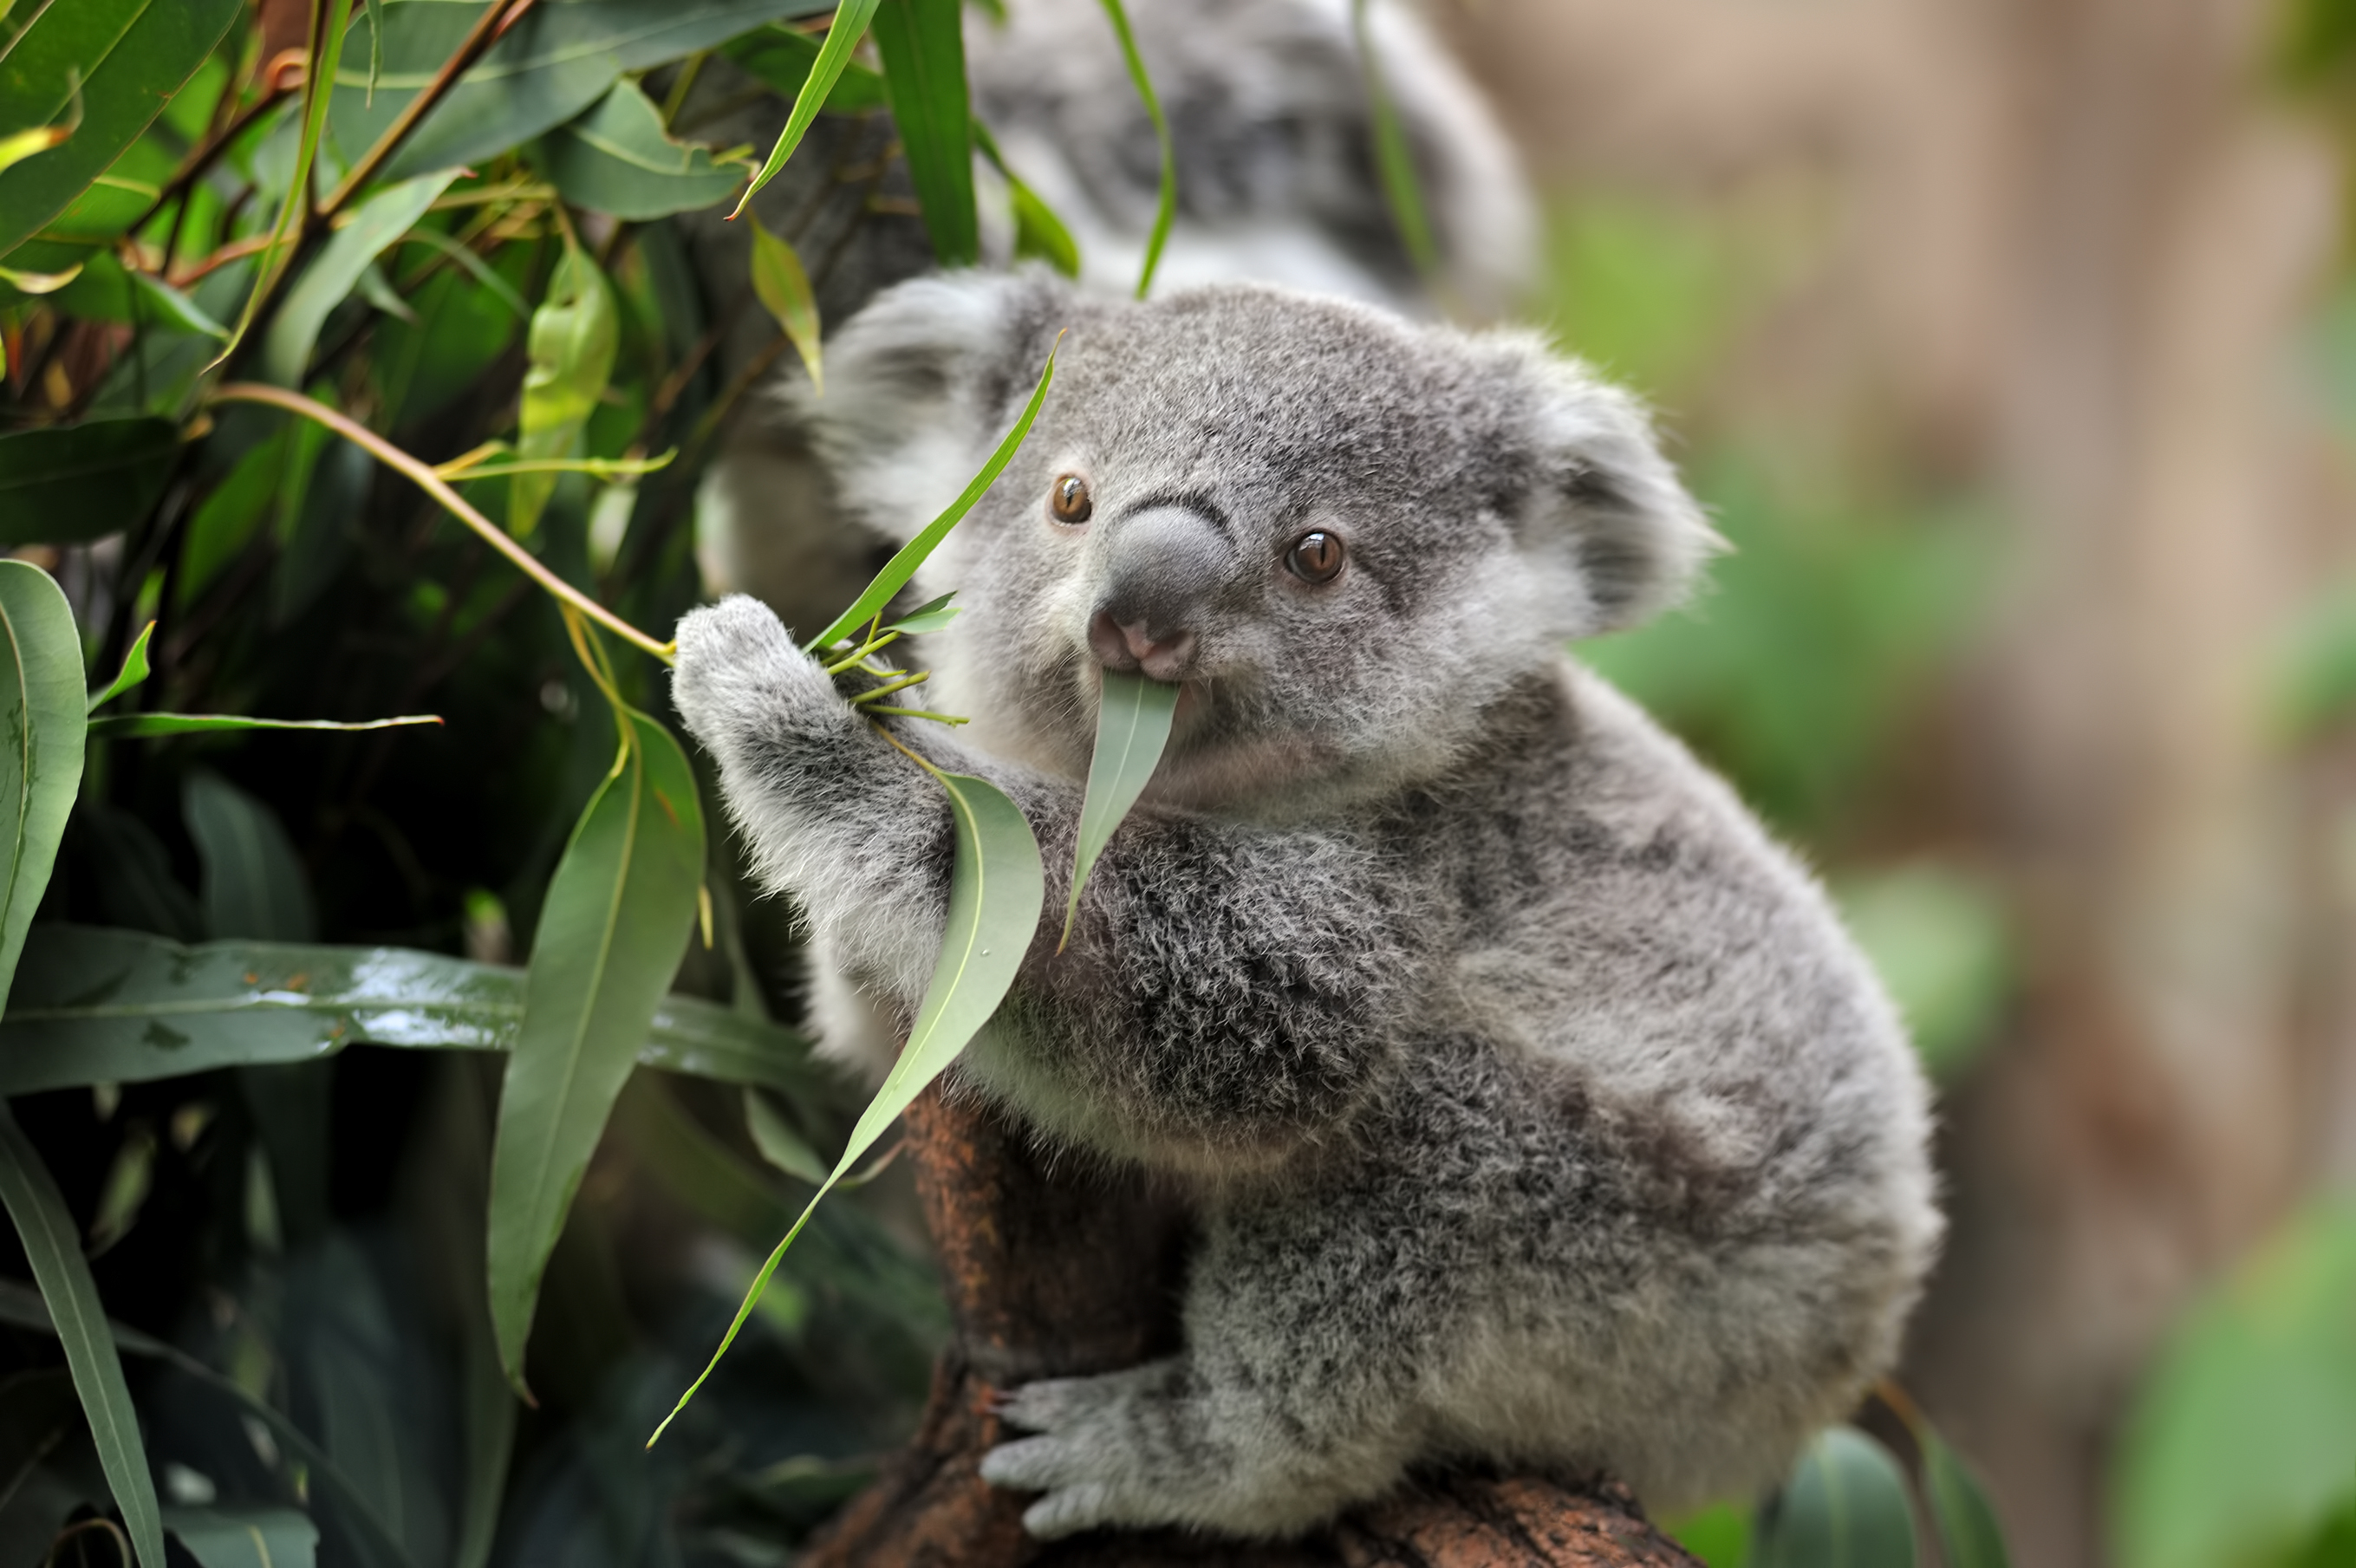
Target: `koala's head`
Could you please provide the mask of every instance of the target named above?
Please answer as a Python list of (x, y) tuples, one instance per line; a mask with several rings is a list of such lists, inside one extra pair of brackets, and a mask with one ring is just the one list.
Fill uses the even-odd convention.
[(1076, 777), (1087, 770), (1103, 668), (1183, 683), (1177, 734), (1154, 787), (1161, 798), (1201, 803), (1350, 794), (1438, 775), (1478, 736), (1493, 703), (1550, 663), (1561, 640), (1629, 625), (1677, 597), (1715, 539), (1656, 447), (1640, 407), (1524, 334), (1477, 335), (1408, 323), (1355, 304), (1254, 285), (1211, 287), (1142, 305), (1085, 299), (1045, 274), (960, 274), (908, 283), (881, 296), (827, 345), (826, 391), (800, 405), (848, 513), (895, 539), (908, 539), (959, 492), (1019, 413), (1059, 328), (1066, 328), (1055, 384), (1029, 436), (998, 481), (925, 568), (926, 594), (956, 589), (964, 613), (924, 650), (937, 672), (927, 703), (974, 717), (970, 737), (989, 750)]

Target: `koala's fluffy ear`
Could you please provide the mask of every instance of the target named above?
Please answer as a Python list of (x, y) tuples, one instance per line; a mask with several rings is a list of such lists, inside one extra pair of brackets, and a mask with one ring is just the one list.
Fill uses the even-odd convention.
[(1647, 413), (1631, 395), (1602, 382), (1578, 363), (1533, 351), (1538, 401), (1534, 431), (1537, 450), (1534, 487), (1519, 520), (1526, 541), (1544, 553), (1567, 550), (1586, 600), (1578, 636), (1628, 628), (1682, 599), (1705, 559), (1723, 544), (1658, 448)]
[(964, 272), (925, 277), (887, 289), (851, 318), (825, 344), (823, 392), (799, 381), (787, 394), (794, 414), (828, 466), (843, 510), (886, 536), (905, 542), (961, 491), (1027, 398), (1071, 295), (1053, 274), (1026, 272), (1012, 275)]

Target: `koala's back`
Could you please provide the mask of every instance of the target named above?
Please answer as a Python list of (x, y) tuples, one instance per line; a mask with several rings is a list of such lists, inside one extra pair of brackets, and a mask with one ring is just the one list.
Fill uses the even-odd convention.
[[(1890, 1361), (1940, 1234), (1926, 1156), (1926, 1092), (1894, 1015), (1815, 886), (1708, 771), (1604, 682), (1567, 662), (1552, 679), (1515, 700), (1493, 742), (1449, 779), (1400, 803), (1382, 836), (1415, 864), (1434, 927), (1428, 983), (1406, 1028), (1401, 1071), (1331, 1155), (1267, 1190), (1233, 1189), (1223, 1224), (1259, 1237), (1251, 1251), (1312, 1255), (1333, 1243), (1268, 1235), (1269, 1228), (1350, 1229), (1387, 1252), (1388, 1287), (1313, 1308), (1342, 1315), (1334, 1341), (1384, 1350), (1330, 1375), (1403, 1378), (1416, 1385), (1430, 1452), (1608, 1467), (1657, 1507), (1764, 1486), (1814, 1429), (1838, 1418)], [(1222, 1316), (1242, 1323), (1309, 1309), (1299, 1281), (1263, 1275), (1233, 1287), (1264, 1296)]]

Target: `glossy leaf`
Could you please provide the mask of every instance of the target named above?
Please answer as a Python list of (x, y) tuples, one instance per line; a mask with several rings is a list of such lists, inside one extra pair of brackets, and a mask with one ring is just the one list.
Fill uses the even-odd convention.
[(747, 171), (737, 164), (715, 164), (709, 148), (673, 141), (666, 134), (660, 112), (631, 81), (621, 80), (589, 111), (549, 134), (541, 145), (539, 159), (552, 182), (567, 201), (621, 219), (641, 220), (712, 206), (730, 198), (745, 178)]
[(74, 122), (73, 133), (58, 145), (0, 169), (0, 258), (59, 215), (138, 138), (173, 94), (195, 73), (244, 9), (243, 0), (80, 0), (34, 8), (0, 59), (0, 136)]
[(177, 428), (166, 419), (141, 418), (95, 421), (0, 435), (0, 545), (83, 542), (133, 527), (145, 518), (160, 495), (179, 454), (180, 441)]
[(2218, 1563), (2272, 1561), (2315, 1534), (2356, 1489), (2356, 1200), (2344, 1194), (2314, 1203), (2277, 1231), (2179, 1326), (2147, 1377), (2117, 1452), (2112, 1491), (2113, 1538), (2122, 1568), (2202, 1568)]
[[(384, 169), (388, 177), (400, 178), (490, 159), (572, 119), (604, 96), (624, 71), (642, 70), (717, 45), (765, 22), (825, 12), (825, 0), (545, 0), (526, 12), (423, 119)], [(383, 8), (383, 61), (373, 93), (357, 52), (336, 78), (333, 113), (337, 144), (348, 151), (369, 145), (405, 111), (473, 27), (480, 12), (477, 5), (389, 0)], [(354, 26), (371, 32), (364, 16)]]
[(130, 1395), (73, 1218), (39, 1155), (5, 1104), (0, 1104), (0, 1197), (16, 1230), (40, 1294), (56, 1327), (102, 1466), (138, 1554), (141, 1568), (166, 1568), (158, 1503)]
[(730, 216), (740, 216), (750, 200), (787, 163), (849, 63), (851, 53), (864, 35), (881, 0), (841, 0), (815, 60), (795, 100), (786, 124), (767, 157)]
[(706, 852), (695, 777), (676, 739), (658, 722), (633, 711), (630, 738), (612, 772), (583, 814), (551, 883), (533, 944), (523, 1016), (500, 1100), (490, 1188), (488, 1277), (500, 1359), (511, 1383), (521, 1392), (524, 1351), (543, 1270), (608, 1114), (675, 973), (690, 937)]
[(311, 1568), (316, 1562), (318, 1529), (304, 1512), (290, 1509), (218, 1509), (209, 1508), (164, 1509), (163, 1525), (203, 1568)]
[(325, 33), (304, 82), (296, 151), (266, 245), (258, 254), (256, 284), (246, 296), (240, 317), (215, 364), (226, 361), (243, 341), (295, 258), (306, 213), (312, 204), (314, 166), (326, 133), (333, 84), (349, 30), (351, 12), (349, 5), (314, 0)]
[(871, 25), (884, 66), (884, 84), (926, 230), (938, 262), (948, 266), (973, 265), (980, 260), (979, 226), (972, 174), (972, 135), (962, 38), (960, 0), (884, 0)]
[(300, 857), (274, 813), (259, 800), (207, 769), (191, 772), (183, 784), (183, 816), (202, 866), (201, 900), (206, 929), (213, 938), (303, 943), (316, 939), (317, 918)]
[(1051, 350), (1034, 391), (1024, 409), (986, 464), (958, 498), (910, 542), (898, 550), (849, 608), (806, 646), (812, 650), (832, 646), (880, 614), (885, 605), (910, 580), (925, 560), (999, 477), (1028, 433), (1053, 383), (1055, 354)]
[(1903, 1478), (1895, 1460), (1873, 1438), (1844, 1425), (1825, 1431), (1805, 1451), (1789, 1481), (1761, 1520), (1754, 1544), (1754, 1568), (1912, 1568), (1917, 1560), (1912, 1519)]
[(769, 231), (755, 214), (748, 219), (752, 226), (751, 281), (756, 297), (779, 326), (803, 362), (815, 389), (822, 393), (821, 328), (816, 298), (799, 258), (788, 243)]
[(919, 635), (945, 628), (961, 611), (953, 602), (955, 593), (943, 595), (883, 627), (884, 631), (897, 631), (909, 635)]
[[(369, 1558), (390, 1568), (412, 1568), (406, 1554), (363, 1495), (300, 1427), (275, 1407), (195, 1358), (122, 1323), (102, 1317), (98, 1319), (117, 1352), (164, 1361), (179, 1373), (237, 1405), (241, 1414), (268, 1431), (288, 1457), (296, 1462), (316, 1489), (334, 1498), (357, 1530)], [(0, 1278), (0, 1322), (64, 1338), (59, 1322), (41, 1294)]]
[(1979, 1479), (1953, 1447), (1926, 1426), (1919, 1425), (1912, 1429), (1922, 1453), (1923, 1496), (1944, 1568), (2010, 1568), (2001, 1524)]
[[(12, 1096), (102, 1082), (141, 1082), (233, 1067), (316, 1060), (358, 1042), (400, 1047), (507, 1050), (513, 1047), (524, 1012), (525, 972), (402, 949), (224, 941), (188, 945), (141, 931), (42, 923), (29, 934), (22, 976), (0, 1025), (0, 1095)], [(798, 1097), (838, 1098), (831, 1077), (809, 1061), (807, 1042), (791, 1031), (696, 998), (665, 996), (632, 1047), (640, 1065), (733, 1083), (767, 1085)]]
[(148, 647), (156, 624), (150, 619), (142, 628), (124, 658), (115, 676), (103, 687), (92, 693), (88, 699), (86, 711), (92, 712), (115, 697), (145, 682), (151, 672), (148, 658)]
[(262, 344), (259, 368), (262, 379), (281, 386), (299, 387), (320, 330), (333, 309), (353, 293), (374, 260), (417, 222), (456, 177), (454, 171), (412, 179), (380, 190), (354, 209), (351, 222), (331, 233), (282, 301)]
[[(585, 250), (568, 243), (541, 305), (534, 311), (528, 334), (530, 364), (523, 385), (518, 456), (528, 462), (568, 456), (610, 381), (619, 344), (619, 318), (612, 290)], [(520, 539), (531, 533), (559, 477), (552, 471), (525, 471), (510, 478), (508, 531)]]
[(97, 717), (88, 721), (91, 738), (130, 739), (181, 735), (265, 730), (329, 732), (358, 732), (444, 723), (438, 714), (402, 715), (369, 721), (280, 720), (241, 715), (147, 713)]
[(1103, 673), (1098, 732), (1077, 832), (1075, 865), (1059, 948), (1069, 942), (1080, 897), (1094, 864), (1151, 778), (1170, 738), (1181, 687), (1129, 672), (1108, 671)]
[[(769, 26), (754, 29), (720, 46), (716, 51), (789, 101), (798, 97), (820, 55), (820, 41), (787, 27)], [(844, 66), (826, 97), (822, 113), (848, 113), (885, 105), (884, 82), (880, 74), (854, 61)]]
[(974, 142), (1007, 185), (1015, 225), (1015, 256), (1044, 260), (1065, 276), (1077, 278), (1081, 267), (1077, 244), (1053, 209), (1011, 169), (986, 127), (976, 120), (971, 126)]
[(58, 585), (41, 569), (18, 560), (0, 561), (0, 848), (7, 857), (0, 876), (0, 999), (5, 999), (35, 912), (42, 899), (81, 779), (87, 710), (79, 639), (70, 607)]
[(1177, 189), (1174, 150), (1167, 120), (1153, 88), (1149, 72), (1138, 50), (1121, 0), (1100, 0), (1121, 49), (1124, 61), (1156, 133), (1161, 162), (1160, 184), (1156, 215), (1144, 252), (1135, 296), (1142, 300), (1148, 294), (1175, 216)]
[(766, 1259), (710, 1361), (648, 1441), (650, 1447), (703, 1385), (751, 1315), (782, 1259), (819, 1203), (929, 1083), (941, 1073), (989, 1020), (1011, 987), (1037, 928), (1045, 881), (1038, 844), (1020, 810), (998, 789), (980, 778), (935, 772), (949, 798), (957, 840), (948, 908), (940, 956), (906, 1043), (884, 1083), (855, 1124), (844, 1151), (798, 1219)]

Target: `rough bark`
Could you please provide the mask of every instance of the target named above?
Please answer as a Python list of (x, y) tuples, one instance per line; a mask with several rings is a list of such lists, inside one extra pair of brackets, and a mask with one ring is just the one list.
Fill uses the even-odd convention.
[(938, 1242), (958, 1334), (939, 1364), (920, 1432), (870, 1488), (852, 1500), (803, 1557), (804, 1568), (1149, 1568), (1215, 1563), (1236, 1568), (1692, 1568), (1693, 1560), (1649, 1526), (1624, 1488), (1534, 1477), (1435, 1476), (1350, 1515), (1324, 1532), (1296, 1543), (1248, 1545), (1177, 1532), (1095, 1532), (1047, 1545), (1029, 1539), (1019, 1522), (1024, 1498), (987, 1486), (977, 1474), (981, 1455), (1003, 1435), (994, 1409), (1000, 1392), (1033, 1378), (1113, 1370), (1173, 1349), (1185, 1225), (1177, 1206), (1131, 1176), (1046, 1170), (1020, 1136), (972, 1099), (944, 1101), (936, 1088), (911, 1107), (907, 1119), (927, 1220)]

